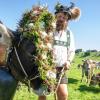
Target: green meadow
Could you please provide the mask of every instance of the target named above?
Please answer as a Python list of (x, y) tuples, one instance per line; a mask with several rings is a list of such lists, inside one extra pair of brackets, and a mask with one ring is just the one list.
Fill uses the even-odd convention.
[[(66, 72), (68, 76), (69, 82), (68, 84), (69, 98), (68, 100), (100, 100), (100, 88), (97, 84), (97, 86), (89, 86), (85, 81), (85, 77), (83, 81), (82, 83), (81, 81), (81, 68), (79, 69), (78, 70), (77, 65), (82, 63), (82, 59), (88, 59), (88, 58), (98, 61), (100, 61), (100, 52), (91, 52), (90, 55), (88, 55), (84, 57), (84, 53), (82, 51), (81, 53), (77, 53), (70, 69), (70, 70)], [(32, 92), (32, 89), (29, 93), (28, 90), (28, 89), (25, 85), (21, 85), (17, 91), (16, 92), (15, 97), (14, 95), (14, 100), (37, 100), (38, 97)], [(54, 100), (54, 94), (49, 95), (47, 96), (47, 100)], [(96, 69), (95, 72), (96, 73), (100, 72), (100, 69)]]

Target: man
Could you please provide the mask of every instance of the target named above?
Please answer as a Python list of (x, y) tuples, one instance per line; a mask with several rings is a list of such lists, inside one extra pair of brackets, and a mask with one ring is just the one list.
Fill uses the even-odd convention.
[[(56, 7), (56, 10), (55, 15), (57, 20), (56, 23), (56, 30), (54, 34), (54, 47), (53, 45), (54, 52), (53, 50), (54, 54), (55, 60), (57, 72), (57, 78), (58, 82), (61, 76), (61, 72), (64, 66), (64, 70), (68, 70), (73, 59), (75, 54), (74, 40), (72, 32), (68, 29), (68, 24), (69, 20), (75, 19), (78, 18), (79, 14), (80, 16), (80, 11), (79, 9), (74, 7), (73, 4), (69, 7), (58, 4)], [(60, 84), (57, 85), (59, 85), (57, 89), (57, 97), (58, 99), (56, 100), (67, 100), (68, 98), (68, 93), (67, 86), (68, 80), (65, 74), (64, 72), (64, 74), (61, 80), (60, 79)], [(46, 100), (46, 97), (44, 96), (39, 96), (39, 100)]]

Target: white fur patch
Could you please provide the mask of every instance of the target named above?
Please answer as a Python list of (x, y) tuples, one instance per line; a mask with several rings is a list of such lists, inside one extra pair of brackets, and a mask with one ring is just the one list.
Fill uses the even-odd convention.
[(0, 65), (5, 65), (7, 60), (8, 55), (10, 46), (11, 46), (11, 38), (10, 34), (9, 34), (7, 29), (6, 26), (5, 26), (2, 24), (0, 24)]
[(0, 24), (0, 44), (2, 45), (6, 45), (8, 48), (11, 44), (11, 38), (7, 30), (6, 26), (5, 26), (2, 24)]

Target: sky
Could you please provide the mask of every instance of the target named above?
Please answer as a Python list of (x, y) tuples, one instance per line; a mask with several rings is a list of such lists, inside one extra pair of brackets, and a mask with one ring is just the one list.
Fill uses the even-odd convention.
[(55, 5), (57, 2), (58, 1), (63, 4), (65, 5), (69, 5), (71, 3), (69, 2), (74, 2), (76, 6), (80, 8), (81, 10), (81, 15), (79, 20), (75, 21), (71, 21), (69, 22), (69, 26), (74, 35), (75, 39), (75, 43), (76, 49), (78, 49), (82, 48), (84, 50), (91, 50), (95, 49), (100, 51), (100, 0), (3, 0), (1, 1), (0, 2), (0, 19), (4, 24), (5, 25), (9, 28), (13, 30), (15, 30), (17, 27), (18, 23), (21, 18), (23, 13), (27, 10), (29, 10), (33, 7), (31, 6), (38, 4), (40, 2), (41, 5), (47, 4), (50, 11), (50, 12), (54, 13), (54, 9)]

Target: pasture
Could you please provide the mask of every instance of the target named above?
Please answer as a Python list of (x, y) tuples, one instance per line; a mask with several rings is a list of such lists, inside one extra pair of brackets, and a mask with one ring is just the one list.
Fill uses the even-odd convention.
[[(81, 80), (81, 69), (78, 69), (77, 66), (80, 62), (81, 64), (82, 59), (86, 59), (84, 57), (83, 58), (81, 53), (79, 54), (77, 54), (72, 65), (71, 69), (67, 72), (66, 73), (68, 74), (69, 80), (68, 87), (69, 95), (69, 99), (67, 100), (100, 100), (100, 87), (98, 86), (90, 86), (92, 87), (88, 86), (88, 85), (85, 81), (85, 77), (83, 82), (79, 81)], [(28, 89), (26, 86), (22, 85), (19, 89), (20, 90), (17, 90), (15, 95), (14, 100), (37, 100), (37, 95), (36, 95), (31, 91), (29, 94)], [(86, 57), (86, 58), (90, 58), (94, 60), (100, 61), (100, 56), (96, 56), (95, 57), (96, 53), (91, 53), (91, 55)], [(53, 99), (54, 95), (52, 94), (48, 96), (47, 95), (47, 100), (54, 100), (54, 97)], [(100, 69), (97, 69), (96, 71), (95, 69), (95, 73), (100, 72)]]

